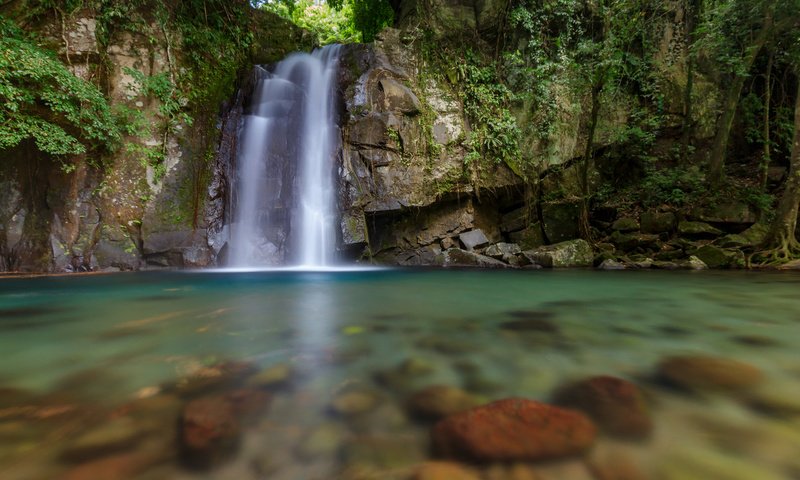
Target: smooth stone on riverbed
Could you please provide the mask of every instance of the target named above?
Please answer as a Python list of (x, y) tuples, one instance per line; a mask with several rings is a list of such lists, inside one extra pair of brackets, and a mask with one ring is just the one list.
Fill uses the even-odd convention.
[(413, 475), (411, 480), (481, 480), (481, 476), (473, 469), (458, 463), (439, 461), (430, 461), (419, 466)]
[(289, 382), (292, 376), (292, 369), (289, 365), (281, 363), (264, 369), (252, 376), (248, 378), (246, 384), (249, 386), (259, 388), (269, 388), (283, 385)]
[(408, 408), (411, 414), (417, 417), (433, 420), (437, 420), (456, 413), (478, 406), (482, 402), (477, 397), (457, 387), (441, 385), (434, 385), (418, 391), (411, 396), (407, 402)]
[(136, 421), (129, 417), (119, 417), (108, 421), (80, 435), (67, 446), (62, 455), (66, 459), (73, 461), (81, 461), (110, 454), (111, 453), (134, 448), (136, 444), (143, 434)]
[(596, 376), (562, 387), (555, 393), (554, 398), (555, 403), (582, 411), (589, 415), (601, 429), (612, 435), (633, 438), (642, 438), (648, 436), (652, 429), (652, 422), (644, 396), (641, 391), (635, 384), (620, 378), (609, 376)]
[(354, 439), (345, 446), (344, 456), (346, 464), (350, 467), (368, 467), (384, 469), (397, 469), (416, 465), (424, 461), (426, 456), (419, 438), (412, 435), (396, 435), (392, 436), (380, 435), (365, 435)]
[(508, 398), (450, 416), (435, 424), (432, 434), (434, 450), (444, 457), (482, 462), (527, 461), (553, 459), (582, 453), (592, 445), (596, 434), (596, 427), (583, 413), (521, 398)]
[(692, 390), (700, 390), (704, 389), (733, 391), (746, 389), (754, 386), (761, 382), (763, 378), (762, 372), (754, 366), (735, 360), (725, 358), (699, 355), (683, 355), (664, 358), (657, 367), (660, 377), (677, 386)]
[(331, 401), (331, 410), (337, 414), (344, 416), (351, 416), (363, 414), (372, 410), (378, 406), (382, 399), (378, 393), (367, 389), (357, 388), (359, 389), (346, 389), (335, 394)]
[(181, 432), (180, 437), (184, 460), (193, 466), (208, 467), (215, 465), (232, 454), (238, 445), (241, 430), (240, 423), (236, 416), (234, 405), (222, 396), (210, 396), (197, 399), (188, 403), (183, 411), (181, 419)]

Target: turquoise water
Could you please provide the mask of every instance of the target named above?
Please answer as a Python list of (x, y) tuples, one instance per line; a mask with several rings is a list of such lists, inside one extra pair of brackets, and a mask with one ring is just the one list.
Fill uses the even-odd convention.
[[(213, 478), (226, 479), (399, 478), (428, 457), (428, 425), (408, 417), (404, 400), (419, 388), (435, 384), (457, 386), (486, 401), (517, 395), (546, 401), (559, 385), (591, 375), (608, 374), (631, 380), (645, 390), (655, 424), (653, 435), (644, 442), (600, 438), (590, 458), (623, 455), (647, 478), (684, 479), (800, 479), (800, 275), (768, 272), (412, 271), (381, 270), (344, 272), (152, 273), (0, 279), (0, 479), (92, 478), (80, 470), (136, 452), (161, 452), (134, 457), (119, 478)], [(175, 451), (180, 407), (194, 395), (175, 394), (175, 385), (208, 372), (225, 361), (247, 361), (256, 371), (283, 364), (292, 373), (286, 382), (270, 389), (272, 405), (244, 423), (239, 446), (210, 470), (190, 469)], [(675, 354), (716, 355), (748, 363), (764, 372), (764, 382), (746, 392), (687, 392), (666, 385), (655, 376), (658, 361)], [(544, 479), (593, 479), (591, 460), (571, 459), (532, 466)], [(74, 445), (108, 421), (131, 416), (134, 424), (108, 434), (107, 450), (86, 452)], [(337, 395), (350, 388), (368, 393), (374, 406), (355, 417), (330, 408)], [(154, 408), (152, 422), (136, 410), (137, 401), (164, 399), (164, 409)], [(520, 318), (542, 318), (547, 327), (524, 331), (507, 326)], [(383, 439), (370, 445), (387, 444), (387, 452), (361, 449), (365, 437)], [(372, 472), (370, 477), (336, 477), (355, 468)], [(326, 448), (309, 440), (317, 432)], [(486, 479), (490, 467), (480, 467)]]

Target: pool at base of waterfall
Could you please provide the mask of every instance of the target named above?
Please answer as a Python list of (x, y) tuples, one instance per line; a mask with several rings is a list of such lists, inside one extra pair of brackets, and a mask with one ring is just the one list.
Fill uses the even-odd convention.
[(3, 480), (174, 479), (304, 479), (476, 479), (493, 480), (720, 479), (763, 480), (800, 478), (800, 274), (771, 272), (356, 270), (352, 271), (272, 271), (160, 272), (0, 279), (0, 476)]

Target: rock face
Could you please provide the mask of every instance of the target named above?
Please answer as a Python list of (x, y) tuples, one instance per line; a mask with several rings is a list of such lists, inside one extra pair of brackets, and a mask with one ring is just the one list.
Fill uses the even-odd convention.
[(434, 447), (440, 455), (482, 462), (528, 461), (553, 459), (582, 453), (590, 447), (595, 437), (596, 429), (592, 422), (581, 413), (525, 399), (513, 398), (495, 402), (447, 417), (435, 425), (432, 435)]
[[(185, 54), (179, 32), (173, 32), (168, 39), (156, 20), (143, 20), (130, 29), (105, 26), (105, 38), (98, 38), (105, 16), (91, 8), (80, 8), (59, 20), (50, 15), (35, 28), (47, 45), (51, 45), (74, 75), (103, 86), (112, 108), (135, 111), (149, 132), (125, 136), (125, 145), (113, 152), (96, 151), (55, 161), (28, 145), (0, 152), (5, 160), (0, 170), (0, 270), (51, 272), (102, 270), (132, 270), (149, 267), (204, 267), (213, 263), (217, 251), (209, 231), (210, 225), (226, 213), (220, 202), (226, 194), (226, 177), (216, 175), (208, 158), (218, 138), (214, 120), (224, 91), (200, 104), (184, 99), (195, 122), (186, 122), (177, 114), (170, 129), (164, 133), (160, 126), (168, 123), (160, 109), (164, 106), (130, 72), (135, 69), (146, 77), (179, 77), (178, 71), (193, 74), (191, 61)], [(251, 27), (257, 31), (269, 31), (269, 46), (254, 42), (252, 58), (272, 61), (300, 48), (304, 40), (299, 28), (267, 12), (253, 12)], [(70, 165), (72, 171), (66, 172), (61, 165)], [(33, 186), (29, 180), (34, 174), (37, 180)], [(151, 18), (150, 11), (140, 17)]]

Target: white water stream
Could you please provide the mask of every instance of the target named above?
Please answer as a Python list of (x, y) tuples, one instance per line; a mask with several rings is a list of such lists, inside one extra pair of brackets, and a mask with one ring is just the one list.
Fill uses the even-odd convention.
[(237, 174), (228, 261), (228, 266), (238, 268), (257, 268), (283, 266), (314, 268), (331, 266), (335, 249), (336, 202), (333, 173), (339, 145), (339, 135), (335, 107), (335, 84), (340, 45), (329, 45), (310, 54), (300, 53), (292, 54), (277, 65), (273, 74), (260, 68), (254, 91), (251, 110), (244, 115), (237, 161)]

